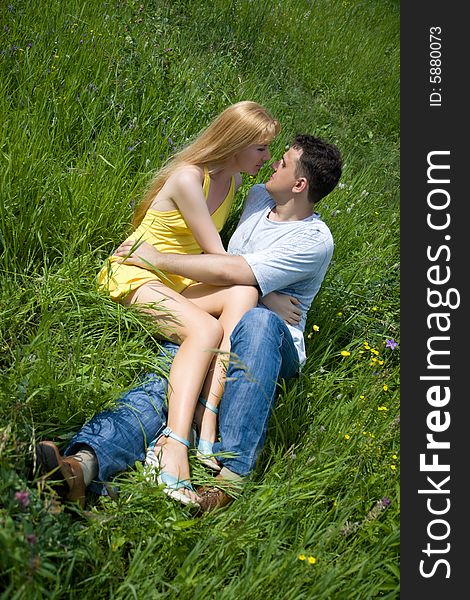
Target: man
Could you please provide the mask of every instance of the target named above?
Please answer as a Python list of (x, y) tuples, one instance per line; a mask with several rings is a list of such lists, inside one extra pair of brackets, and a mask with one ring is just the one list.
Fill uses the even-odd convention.
[[(308, 310), (321, 285), (333, 252), (333, 241), (330, 231), (315, 211), (315, 204), (334, 189), (341, 175), (341, 155), (336, 147), (310, 135), (299, 135), (277, 163), (273, 164), (274, 173), (265, 185), (256, 185), (250, 190), (240, 221), (229, 243), (227, 255), (184, 255), (162, 254), (148, 244), (143, 244), (129, 255), (131, 246), (123, 244), (117, 252), (126, 262), (147, 268), (155, 268), (214, 285), (258, 285), (262, 298), (272, 291), (278, 291), (296, 298), (302, 311), (299, 325), (289, 325), (262, 304), (245, 314), (231, 335), (231, 358), (227, 371), (227, 380), (219, 414), (220, 441), (212, 446), (221, 467), (212, 488), (199, 489), (201, 511), (229, 504), (233, 496), (223, 489), (226, 482), (239, 482), (253, 470), (264, 443), (276, 393), (277, 380), (295, 377), (306, 358), (303, 334)], [(63, 480), (59, 492), (64, 499), (78, 502), (84, 507), (86, 487), (102, 493), (102, 482), (107, 482), (116, 473), (145, 458), (145, 447), (165, 428), (166, 412), (165, 400), (166, 380), (151, 374), (141, 384), (124, 395), (115, 409), (98, 414), (74, 436), (62, 458), (56, 445), (48, 441), (38, 444), (36, 460), (42, 473)], [(173, 344), (165, 343), (169, 361), (178, 348)]]

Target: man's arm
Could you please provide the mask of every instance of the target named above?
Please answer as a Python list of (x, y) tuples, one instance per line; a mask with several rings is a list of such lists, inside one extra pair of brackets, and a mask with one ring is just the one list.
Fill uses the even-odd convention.
[(199, 282), (220, 286), (229, 285), (257, 285), (257, 281), (251, 268), (242, 256), (230, 255), (214, 255), (210, 254), (204, 255), (192, 255), (161, 253), (153, 246), (146, 242), (139, 244), (132, 241), (126, 241), (114, 252), (114, 256), (121, 257), (121, 263), (134, 265), (155, 271), (163, 271), (192, 279)]

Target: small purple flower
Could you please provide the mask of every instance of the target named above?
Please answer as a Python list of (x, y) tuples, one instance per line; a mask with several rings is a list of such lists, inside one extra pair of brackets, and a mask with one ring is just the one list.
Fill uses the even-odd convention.
[(27, 508), (30, 502), (29, 496), (29, 492), (26, 490), (22, 491), (15, 492), (15, 498), (23, 509)]
[(33, 533), (31, 534), (27, 534), (26, 537), (26, 541), (31, 545), (35, 545), (37, 542), (37, 536)]
[(392, 338), (386, 340), (386, 344), (385, 347), (390, 349), (393, 350), (398, 346), (397, 342)]
[(8, 32), (9, 30), (9, 28), (6, 24), (4, 27), (4, 32)]
[(381, 501), (383, 507), (388, 507), (391, 503), (391, 502), (390, 498), (386, 497), (383, 497)]
[(34, 43), (30, 42), (27, 44), (28, 48), (32, 48), (33, 44)]
[(142, 143), (140, 139), (137, 139), (132, 146), (128, 146), (127, 150), (130, 152), (134, 151), (138, 146)]

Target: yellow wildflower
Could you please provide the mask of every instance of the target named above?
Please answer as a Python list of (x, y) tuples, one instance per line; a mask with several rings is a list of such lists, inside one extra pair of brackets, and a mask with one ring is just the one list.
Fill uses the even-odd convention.
[(352, 354), (348, 351), (344, 350), (342, 352), (341, 350), (341, 355), (344, 357), (350, 356)]
[(308, 558), (308, 562), (313, 565), (314, 564), (316, 563), (316, 558), (312, 556), (309, 556)]
[(299, 560), (304, 561), (306, 560), (306, 556), (304, 554), (300, 554), (298, 557)]

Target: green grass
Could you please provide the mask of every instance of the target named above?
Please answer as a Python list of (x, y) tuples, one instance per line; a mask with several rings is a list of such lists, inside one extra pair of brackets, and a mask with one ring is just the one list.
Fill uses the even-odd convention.
[[(399, 2), (391, 1), (288, 0), (267, 3), (244, 0), (217, 0), (207, 4), (190, 0), (26, 2), (13, 0), (0, 6), (0, 423), (0, 587), (3, 598), (115, 598), (242, 599), (275, 598), (281, 600), (399, 598), (399, 350), (385, 347), (386, 339), (399, 340)], [(307, 362), (300, 378), (282, 388), (259, 464), (239, 499), (227, 510), (197, 519), (145, 481), (139, 468), (121, 476), (119, 498), (89, 498), (87, 517), (73, 510), (58, 510), (28, 482), (28, 463), (33, 440), (51, 438), (64, 444), (91, 415), (108, 406), (145, 371), (159, 369), (154, 335), (143, 319), (98, 295), (94, 281), (101, 262), (126, 234), (134, 206), (152, 173), (172, 151), (192, 137), (228, 104), (250, 98), (263, 104), (282, 122), (282, 132), (270, 148), (277, 157), (296, 132), (314, 133), (340, 146), (346, 162), (341, 184), (318, 208), (335, 237), (335, 254), (323, 286), (312, 307), (307, 324)], [(256, 179), (246, 178), (223, 236), (226, 241), (235, 226), (246, 190), (269, 173), (267, 165)], [(30, 504), (22, 509), (14, 493), (28, 489)], [(205, 473), (194, 464), (194, 479), (204, 481)]]

